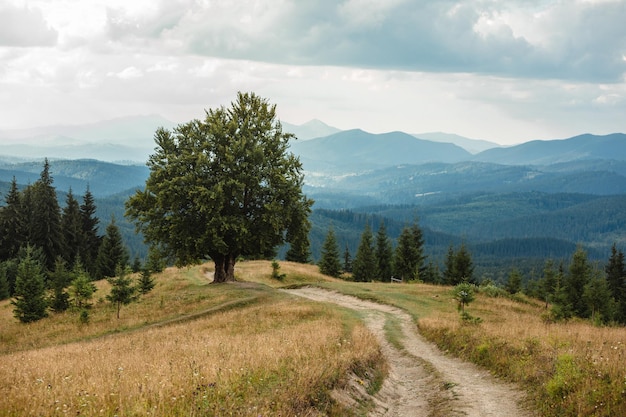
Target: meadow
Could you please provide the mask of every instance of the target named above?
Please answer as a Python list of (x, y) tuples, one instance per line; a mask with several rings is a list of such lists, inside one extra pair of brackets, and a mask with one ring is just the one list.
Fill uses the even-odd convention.
[(24, 325), (14, 319), (9, 301), (0, 302), (0, 416), (46, 415), (157, 416), (260, 416), (365, 415), (371, 404), (348, 408), (332, 394), (348, 383), (349, 375), (356, 375), (375, 392), (386, 367), (376, 341), (352, 311), (288, 296), (277, 289), (290, 286), (314, 285), (402, 308), (412, 315), (421, 333), (445, 351), (483, 365), (502, 378), (516, 383), (532, 395), (532, 406), (543, 416), (607, 416), (626, 415), (626, 370), (624, 366), (626, 328), (596, 327), (585, 321), (551, 323), (545, 320), (545, 305), (526, 298), (491, 297), (481, 293), (466, 309), (482, 322), (472, 324), (460, 320), (450, 287), (415, 284), (352, 283), (322, 276), (315, 266), (281, 262), (282, 282), (271, 278), (271, 262), (256, 261), (237, 263), (238, 284), (210, 285), (211, 265), (180, 269), (170, 268), (155, 276), (157, 287), (138, 302), (123, 307), (119, 321), (112, 306), (104, 300), (109, 284), (99, 281), (88, 324), (81, 324), (77, 312), (54, 314), (40, 322)]

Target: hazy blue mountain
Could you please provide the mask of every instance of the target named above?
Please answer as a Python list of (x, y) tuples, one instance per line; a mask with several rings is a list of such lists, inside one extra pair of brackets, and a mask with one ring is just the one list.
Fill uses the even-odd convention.
[(549, 193), (575, 193), (599, 195), (613, 195), (626, 193), (626, 162), (613, 161), (604, 167), (592, 163), (584, 170), (577, 164), (561, 164), (554, 166), (524, 166), (465, 161), (452, 164), (438, 163), (394, 166), (351, 175), (319, 176), (304, 179), (311, 188), (306, 193), (317, 201), (316, 206), (330, 208), (352, 208), (361, 205), (365, 195), (372, 204), (425, 204), (452, 199), (464, 194), (480, 192), (501, 193), (538, 191)]
[(588, 134), (581, 135), (567, 139), (557, 140), (538, 140), (524, 143), (519, 145), (503, 148), (491, 148), (476, 155), (471, 159), (478, 161), (507, 164), (523, 165), (527, 164), (538, 165), (546, 165), (565, 162), (598, 159), (612, 159), (626, 162), (626, 134), (616, 133), (608, 135), (600, 136)]
[(432, 161), (455, 162), (469, 158), (471, 154), (458, 146), (448, 143), (440, 143), (419, 139), (402, 132), (393, 132), (382, 134), (373, 134), (357, 129), (337, 133), (332, 135), (301, 142), (296, 141), (291, 144), (291, 149), (294, 154), (299, 155), (306, 171), (311, 172), (324, 172), (329, 171), (338, 173), (361, 172), (379, 168), (404, 164), (414, 164)]
[[(122, 165), (93, 160), (50, 160), (50, 172), (54, 180), (54, 185), (58, 192), (67, 192), (71, 187), (75, 195), (83, 195), (88, 185), (95, 197), (103, 197), (122, 192), (136, 186), (143, 186), (149, 174), (148, 167), (140, 165)], [(0, 165), (0, 181), (10, 183), (15, 175), (18, 184), (24, 185), (31, 184), (38, 180), (43, 166), (42, 161)]]
[(305, 140), (332, 135), (341, 131), (340, 129), (330, 126), (319, 120), (314, 119), (302, 124), (298, 125), (282, 122), (283, 132), (293, 133), (300, 140)]
[(476, 154), (485, 150), (502, 146), (496, 143), (484, 140), (474, 139), (467, 138), (459, 135), (440, 132), (431, 132), (427, 133), (412, 134), (415, 137), (436, 142), (452, 143), (463, 148), (472, 154)]
[(146, 115), (121, 118), (83, 125), (50, 126), (28, 129), (0, 131), (0, 154), (9, 156), (33, 159), (42, 157), (69, 159), (90, 158), (107, 161), (128, 161), (145, 162), (154, 148), (154, 134), (157, 128), (162, 127), (170, 129), (176, 124), (158, 115)]

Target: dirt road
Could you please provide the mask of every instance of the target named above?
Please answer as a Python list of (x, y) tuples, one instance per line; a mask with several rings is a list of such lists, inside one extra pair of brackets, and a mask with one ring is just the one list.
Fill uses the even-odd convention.
[[(389, 364), (389, 375), (380, 391), (372, 398), (376, 408), (370, 412), (369, 416), (402, 417), (413, 416), (444, 417), (460, 416), (479, 417), (495, 416), (518, 417), (529, 417), (535, 415), (519, 406), (525, 395), (510, 385), (498, 380), (485, 371), (474, 365), (446, 355), (417, 333), (417, 329), (409, 315), (400, 309), (385, 305), (361, 300), (335, 292), (311, 287), (285, 291), (291, 294), (318, 301), (334, 303), (361, 312), (364, 316), (367, 327), (375, 334), (381, 345), (384, 354)], [(402, 342), (404, 349), (398, 349), (386, 341), (383, 327), (387, 319), (392, 316), (401, 323), (403, 338)]]

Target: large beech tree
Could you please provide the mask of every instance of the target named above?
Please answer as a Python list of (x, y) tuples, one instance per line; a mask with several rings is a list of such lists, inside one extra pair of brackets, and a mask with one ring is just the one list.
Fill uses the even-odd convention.
[(234, 267), (238, 256), (255, 256), (270, 252), (293, 236), (300, 235), (289, 231), (302, 230), (302, 222), (307, 222), (312, 202), (302, 194), (303, 177), (301, 163), (288, 149), (292, 134), (284, 133), (280, 123), (276, 118), (276, 107), (253, 93), (238, 93), (236, 101), (228, 108), (222, 107), (207, 111), (204, 120), (192, 120), (171, 130), (159, 129), (155, 134), (156, 147), (147, 164), (151, 171), (144, 190), (139, 190), (126, 202), (127, 216), (132, 219), (147, 241), (164, 254), (174, 259), (179, 266), (193, 264), (210, 257), (215, 263), (214, 282), (234, 281)]

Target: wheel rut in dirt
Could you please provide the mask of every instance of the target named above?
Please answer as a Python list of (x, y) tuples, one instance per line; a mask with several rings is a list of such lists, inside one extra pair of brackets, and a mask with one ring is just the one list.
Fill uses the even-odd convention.
[[(513, 386), (497, 379), (488, 372), (472, 364), (444, 354), (435, 346), (420, 335), (411, 317), (401, 309), (387, 305), (363, 300), (336, 292), (313, 287), (306, 287), (298, 289), (283, 290), (287, 293), (316, 301), (332, 303), (358, 311), (363, 315), (366, 326), (377, 338), (389, 366), (389, 373), (380, 391), (371, 398), (375, 406), (368, 416), (403, 417), (407, 416), (446, 417), (466, 416), (473, 417), (505, 416), (510, 417), (530, 417), (536, 415), (520, 406), (524, 398), (524, 393)], [(402, 330), (402, 349), (398, 349), (388, 342), (384, 328), (386, 321), (391, 318), (398, 321)]]

